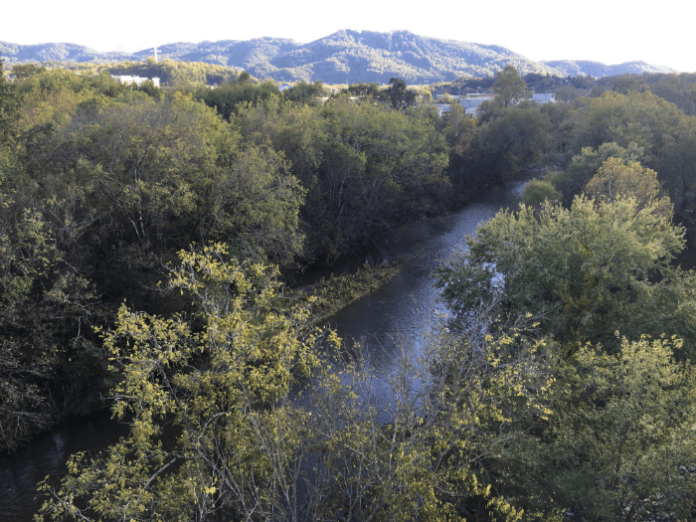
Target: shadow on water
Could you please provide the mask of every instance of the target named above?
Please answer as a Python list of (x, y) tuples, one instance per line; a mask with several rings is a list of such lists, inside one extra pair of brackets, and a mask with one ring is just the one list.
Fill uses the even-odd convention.
[[(397, 228), (379, 243), (360, 253), (359, 257), (331, 269), (335, 273), (353, 269), (359, 264), (376, 263), (398, 259), (403, 261), (402, 271), (383, 288), (345, 308), (332, 318), (331, 323), (346, 341), (358, 340), (375, 375), (374, 386), (375, 396), (388, 401), (391, 394), (387, 377), (402, 354), (401, 347), (408, 346), (417, 352), (438, 307), (438, 292), (432, 285), (431, 271), (456, 250), (465, 247), (465, 236), (474, 234), (478, 224), (491, 218), (502, 208), (516, 205), (524, 183), (518, 182), (494, 188), (475, 202), (447, 216), (425, 222), (413, 223)], [(79, 451), (96, 452), (117, 441), (119, 437), (127, 434), (127, 426), (110, 419), (110, 411), (106, 411), (66, 421), (50, 433), (36, 438), (11, 456), (0, 456), (0, 521), (29, 522), (40, 506), (35, 485), (47, 476), (58, 478), (66, 472), (65, 462), (68, 456)], [(306, 277), (320, 277), (327, 274), (309, 273)]]
[(404, 262), (401, 272), (390, 282), (377, 292), (340, 311), (332, 320), (343, 339), (364, 339), (366, 345), (376, 347), (369, 355), (369, 360), (382, 360), (381, 366), (390, 365), (389, 359), (395, 355), (396, 346), (393, 341), (397, 338), (414, 343), (432, 321), (434, 311), (442, 310), (438, 299), (439, 291), (433, 287), (432, 271), (457, 250), (466, 248), (466, 236), (475, 234), (478, 224), (491, 218), (502, 208), (516, 205), (524, 183), (512, 183), (502, 187), (496, 187), (478, 201), (441, 219), (428, 222), (412, 224), (397, 230), (394, 234), (375, 246), (368, 259), (385, 260), (400, 259)]
[(494, 188), (476, 202), (447, 216), (426, 222), (412, 223), (396, 229), (376, 245), (364, 253), (364, 262), (373, 263), (399, 259), (404, 263), (401, 272), (381, 289), (341, 310), (329, 322), (346, 343), (358, 342), (372, 375), (372, 396), (388, 409), (393, 398), (390, 381), (401, 357), (417, 357), (431, 329), (437, 311), (444, 313), (445, 309), (439, 301), (439, 291), (433, 286), (432, 271), (453, 253), (466, 247), (466, 236), (474, 234), (479, 223), (487, 221), (503, 208), (516, 208), (524, 183), (517, 182)]
[(41, 502), (37, 497), (36, 484), (47, 476), (59, 477), (66, 473), (66, 460), (70, 455), (81, 451), (96, 452), (117, 441), (128, 432), (127, 427), (110, 418), (111, 411), (103, 411), (91, 415), (67, 420), (52, 432), (39, 436), (10, 456), (0, 456), (0, 521), (29, 522), (40, 506)]

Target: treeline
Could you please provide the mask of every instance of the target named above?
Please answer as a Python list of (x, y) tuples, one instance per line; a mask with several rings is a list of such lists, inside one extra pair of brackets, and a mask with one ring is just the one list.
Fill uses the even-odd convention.
[[(626, 74), (615, 76), (607, 76), (599, 79), (591, 76), (560, 77), (530, 72), (522, 77), (529, 90), (538, 93), (554, 93), (559, 101), (570, 102), (579, 98), (596, 98), (609, 91), (625, 94), (631, 92), (650, 92), (674, 104), (688, 116), (696, 116), (696, 74), (692, 73), (669, 74), (665, 73)], [(491, 93), (497, 77), (470, 78), (462, 78), (455, 81), (431, 86), (432, 93), (441, 94), (462, 95), (468, 93)]]
[(22, 80), (39, 71), (60, 69), (74, 72), (84, 76), (97, 76), (103, 73), (111, 75), (130, 75), (151, 78), (158, 77), (162, 86), (180, 89), (185, 89), (200, 84), (212, 86), (216, 86), (236, 79), (242, 71), (235, 68), (201, 62), (178, 61), (166, 58), (156, 62), (153, 57), (139, 62), (98, 63), (44, 62), (37, 64), (15, 64), (9, 69), (9, 73), (15, 78)]
[[(14, 81), (0, 80), (0, 340), (0, 438), (7, 450), (64, 417), (98, 408), (101, 396), (110, 396), (114, 414), (131, 425), (130, 435), (98, 456), (75, 455), (64, 481), (44, 483), (43, 516), (60, 520), (310, 520), (558, 520), (576, 515), (587, 520), (647, 519), (657, 512), (688, 520), (694, 505), (692, 371), (696, 279), (670, 263), (684, 245), (684, 228), (690, 228), (696, 166), (692, 160), (696, 120), (653, 93), (632, 91), (539, 106), (528, 100), (525, 83), (511, 66), (499, 74), (493, 87), (498, 96), (472, 120), (456, 101), (444, 116), (395, 78), (386, 89), (361, 84), (329, 96), (320, 84), (300, 84), (284, 92), (241, 74), (213, 90), (197, 82), (170, 89), (124, 86), (107, 76), (28, 68)], [(282, 282), (306, 266), (329, 263), (377, 238), (396, 225), (445, 212), (494, 185), (534, 170), (541, 173), (524, 194), (531, 207), (500, 215), (481, 228), (468, 253), (449, 261), (435, 276), (455, 317), (436, 327), (419, 361), (405, 361), (393, 379), (393, 408), (386, 412), (372, 402), (365, 367), (334, 333), (312, 327), (312, 299), (292, 300)], [(303, 406), (288, 402), (290, 385), (304, 375), (316, 383)]]

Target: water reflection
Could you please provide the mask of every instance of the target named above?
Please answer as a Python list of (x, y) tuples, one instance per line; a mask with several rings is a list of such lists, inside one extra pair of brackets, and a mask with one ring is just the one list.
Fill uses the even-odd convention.
[(440, 220), (410, 225), (397, 231), (370, 252), (368, 259), (402, 259), (404, 263), (403, 269), (396, 278), (380, 290), (338, 313), (333, 320), (339, 334), (345, 339), (363, 339), (367, 350), (366, 355), (378, 371), (387, 371), (400, 350), (395, 340), (400, 339), (416, 347), (422, 341), (421, 337), (433, 320), (433, 314), (441, 305), (438, 299), (438, 290), (433, 287), (431, 275), (434, 268), (456, 251), (466, 247), (465, 236), (474, 234), (478, 224), (491, 218), (503, 207), (516, 204), (524, 183), (514, 183), (504, 187), (497, 187), (478, 202)]
[(0, 521), (29, 522), (34, 514), (40, 506), (41, 500), (37, 498), (36, 484), (47, 476), (60, 477), (66, 472), (65, 463), (68, 456), (79, 451), (97, 451), (117, 441), (119, 437), (127, 434), (126, 427), (110, 419), (110, 412), (106, 411), (88, 416), (69, 420), (61, 424), (54, 432), (38, 437), (12, 455), (0, 457)]

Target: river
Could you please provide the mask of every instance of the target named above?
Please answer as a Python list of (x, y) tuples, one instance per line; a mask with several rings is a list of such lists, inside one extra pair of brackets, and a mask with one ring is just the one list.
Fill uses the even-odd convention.
[[(524, 182), (515, 182), (503, 187), (496, 187), (465, 208), (444, 217), (420, 223), (413, 223), (399, 228), (362, 254), (358, 262), (377, 263), (397, 259), (403, 260), (403, 268), (397, 276), (380, 290), (342, 310), (330, 321), (344, 339), (361, 341), (371, 365), (378, 377), (375, 383), (377, 387), (387, 387), (385, 377), (401, 354), (397, 338), (417, 347), (438, 306), (438, 292), (432, 285), (431, 272), (438, 264), (452, 253), (465, 245), (465, 235), (474, 233), (478, 224), (491, 218), (503, 207), (514, 204), (521, 193)], [(68, 420), (49, 433), (38, 437), (9, 457), (0, 457), (0, 522), (30, 522), (41, 503), (37, 500), (36, 483), (50, 475), (56, 477), (65, 473), (65, 463), (68, 456), (78, 451), (95, 452), (114, 442), (128, 430), (111, 419), (109, 412), (105, 411), (90, 416)]]

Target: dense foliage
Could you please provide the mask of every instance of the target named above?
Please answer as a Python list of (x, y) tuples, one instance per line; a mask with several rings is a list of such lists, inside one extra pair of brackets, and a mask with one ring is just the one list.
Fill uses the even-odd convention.
[[(692, 361), (696, 348), (696, 274), (673, 263), (693, 230), (696, 119), (659, 95), (633, 87), (538, 107), (514, 67), (503, 70), (492, 87), (498, 95), (473, 119), (450, 97), (451, 110), (440, 116), (430, 100), (395, 77), (385, 89), (361, 83), (332, 94), (320, 83), (296, 85), (285, 91), (242, 74), (222, 78), (219, 88), (207, 88), (204, 70), (161, 88), (125, 86), (106, 75), (27, 67), (15, 69), (15, 81), (0, 78), (0, 446), (7, 451), (66, 417), (108, 406), (130, 433), (98, 455), (73, 454), (66, 478), (43, 481), (43, 520), (123, 521), (190, 520), (446, 520), (519, 521), (692, 519), (696, 503), (693, 427), (696, 419)], [(434, 322), (430, 338), (393, 373), (388, 407), (374, 400), (369, 366), (317, 319), (333, 309), (326, 296), (346, 290), (340, 285), (319, 295), (288, 292), (285, 282), (306, 267), (334, 262), (403, 223), (441, 214), (493, 186), (532, 171), (537, 178), (527, 184), (519, 210), (502, 211), (467, 239), (469, 248), (447, 261), (434, 275), (451, 316)], [(302, 400), (289, 400), (292, 386), (304, 389)]]

